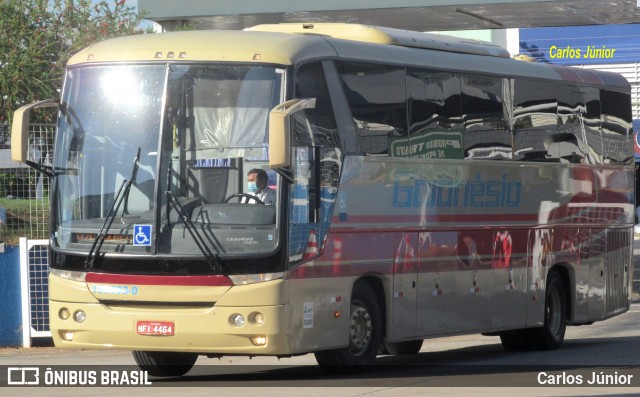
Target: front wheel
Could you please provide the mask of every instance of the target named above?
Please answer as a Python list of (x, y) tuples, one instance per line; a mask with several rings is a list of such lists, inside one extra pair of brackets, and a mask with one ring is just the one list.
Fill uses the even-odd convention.
[(155, 352), (133, 351), (133, 356), (136, 363), (140, 369), (146, 371), (150, 376), (167, 377), (177, 377), (186, 374), (194, 365), (198, 357), (198, 354), (189, 353), (167, 352)]
[(374, 362), (381, 343), (382, 325), (380, 304), (373, 290), (365, 283), (356, 283), (352, 293), (350, 308), (349, 329), (349, 345), (345, 348), (316, 352), (315, 356), (318, 363), (324, 370), (333, 373), (351, 372)]

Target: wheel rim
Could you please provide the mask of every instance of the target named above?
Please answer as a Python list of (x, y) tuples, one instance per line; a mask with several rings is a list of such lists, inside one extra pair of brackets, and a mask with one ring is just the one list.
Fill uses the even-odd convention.
[(562, 310), (560, 298), (560, 294), (557, 288), (551, 288), (547, 299), (546, 314), (547, 326), (552, 335), (556, 336), (560, 333), (562, 326)]
[(368, 311), (362, 306), (353, 303), (351, 306), (350, 331), (350, 337), (349, 352), (355, 356), (362, 355), (367, 349), (371, 340), (372, 328), (372, 321)]

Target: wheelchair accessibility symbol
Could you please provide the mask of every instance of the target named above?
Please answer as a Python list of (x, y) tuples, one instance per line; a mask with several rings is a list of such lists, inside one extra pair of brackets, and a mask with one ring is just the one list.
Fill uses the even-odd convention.
[(151, 225), (134, 225), (134, 231), (133, 246), (151, 246)]

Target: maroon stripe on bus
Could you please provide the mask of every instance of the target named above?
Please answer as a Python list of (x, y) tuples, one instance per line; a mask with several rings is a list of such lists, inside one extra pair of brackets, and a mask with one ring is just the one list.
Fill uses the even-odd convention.
[(418, 214), (406, 215), (348, 215), (348, 221), (341, 221), (337, 215), (332, 218), (333, 223), (343, 225), (351, 223), (390, 223), (394, 224), (403, 223), (426, 223), (469, 222), (499, 222), (497, 221), (510, 222), (520, 221), (533, 222), (538, 221), (540, 215), (538, 213), (532, 214), (494, 214), (438, 214), (422, 216)]
[(141, 285), (153, 285), (176, 286), (233, 286), (232, 282), (227, 276), (221, 275), (185, 276), (168, 276), (146, 275), (113, 274), (99, 273), (87, 273), (85, 281), (91, 283), (114, 284)]
[[(366, 215), (356, 214), (348, 216), (348, 221), (341, 221), (336, 215), (332, 219), (332, 225), (340, 225), (331, 229), (337, 230), (350, 224), (370, 224), (389, 225), (397, 231), (397, 224), (409, 224), (413, 223), (422, 227), (435, 226), (439, 223), (467, 223), (490, 222), (494, 223), (505, 222), (498, 225), (490, 225), (504, 229), (514, 227), (513, 222), (523, 222), (532, 223), (535, 227), (539, 222), (541, 215), (548, 215), (548, 222), (564, 222), (569, 224), (578, 222), (585, 223), (594, 223), (598, 224), (615, 221), (626, 215), (625, 209), (621, 207), (599, 207), (596, 202), (589, 206), (573, 206), (565, 205), (557, 207), (550, 211), (538, 213), (494, 214), (437, 214), (422, 216), (418, 214), (406, 215)], [(629, 203), (625, 201), (617, 202), (612, 201), (610, 203), (623, 205)]]

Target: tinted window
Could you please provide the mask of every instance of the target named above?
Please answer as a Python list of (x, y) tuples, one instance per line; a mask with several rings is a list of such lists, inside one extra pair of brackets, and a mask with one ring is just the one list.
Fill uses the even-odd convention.
[(407, 136), (407, 115), (406, 108), (405, 75), (404, 69), (384, 66), (348, 63), (338, 63), (337, 67), (346, 97), (349, 103), (357, 131), (359, 144), (362, 151), (368, 154), (388, 154), (388, 138)]
[(295, 94), (296, 98), (316, 98), (315, 108), (303, 110), (305, 118), (296, 118), (296, 120), (304, 120), (308, 121), (312, 134), (309, 134), (307, 126), (302, 127), (296, 123), (294, 129), (293, 144), (296, 146), (312, 146), (339, 147), (340, 143), (335, 120), (328, 91), (325, 77), (321, 63), (314, 63), (301, 66), (296, 73)]
[(583, 116), (583, 123), (587, 145), (589, 146), (588, 155), (591, 163), (602, 163), (602, 147), (601, 124), (601, 106), (600, 102), (599, 91), (597, 88), (589, 87), (582, 87), (581, 90), (583, 93), (586, 106), (586, 112)]
[(504, 121), (502, 79), (493, 77), (472, 75), (462, 75), (461, 79), (462, 107), (462, 115), (464, 127), (464, 150), (465, 158), (472, 159), (512, 159), (512, 137), (507, 125)]
[(586, 136), (583, 132), (583, 127), (584, 117), (587, 113), (586, 106), (586, 99), (580, 87), (569, 85), (558, 85), (558, 129), (557, 133), (547, 139), (547, 158), (553, 161), (557, 161), (575, 163), (584, 163), (589, 162), (587, 155), (589, 151), (586, 140)]
[(601, 100), (602, 125), (603, 145), (603, 155), (605, 164), (633, 164), (633, 147), (630, 134), (631, 122), (631, 109), (630, 98), (627, 94), (619, 92), (606, 90), (600, 90)]
[(546, 150), (545, 141), (547, 137), (557, 131), (557, 111), (556, 88), (552, 84), (523, 79), (519, 79), (514, 81), (514, 104), (513, 119), (514, 141), (514, 159), (528, 161), (546, 161)]
[(417, 70), (407, 70), (407, 86), (409, 121), (409, 137), (394, 138), (390, 143), (391, 155), (431, 158), (463, 158), (462, 141), (462, 130), (460, 100), (460, 87), (459, 78), (452, 73)]

